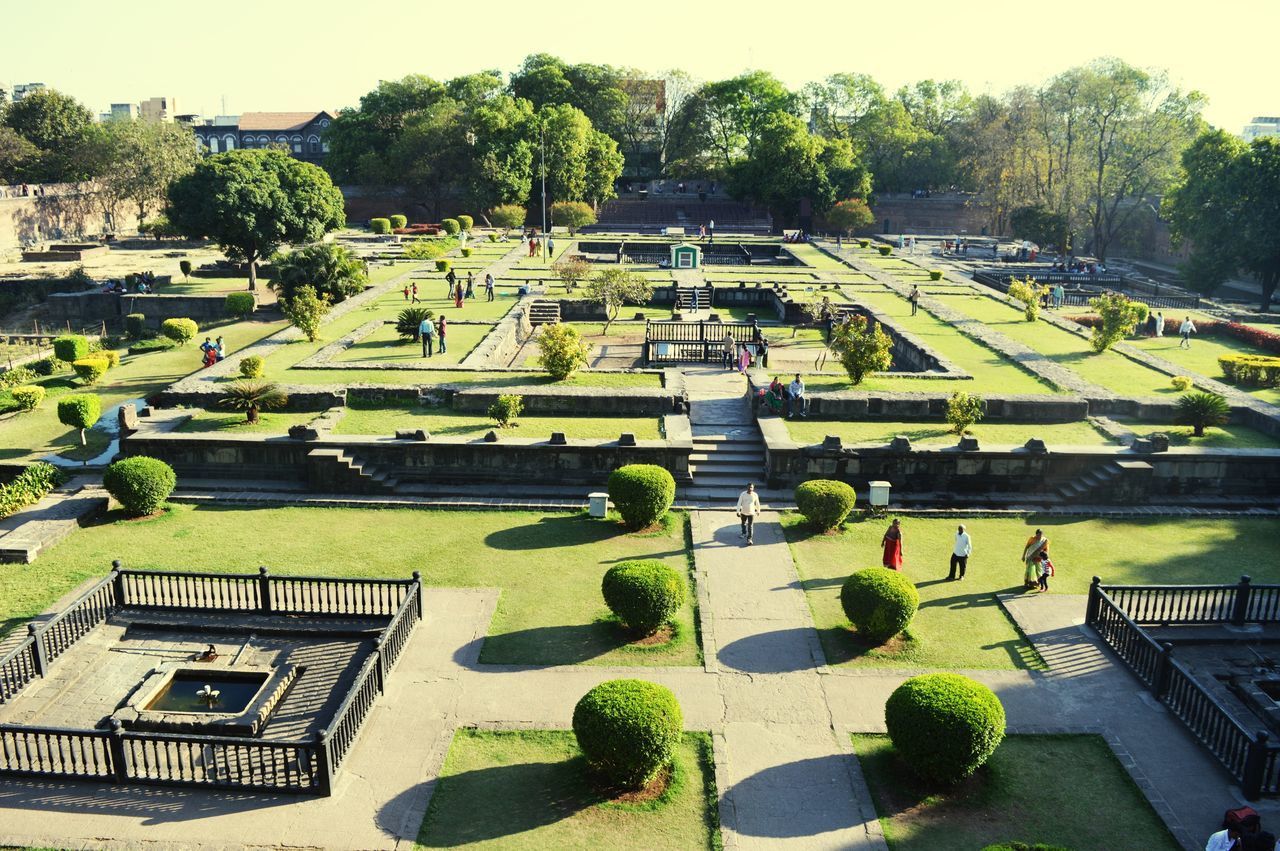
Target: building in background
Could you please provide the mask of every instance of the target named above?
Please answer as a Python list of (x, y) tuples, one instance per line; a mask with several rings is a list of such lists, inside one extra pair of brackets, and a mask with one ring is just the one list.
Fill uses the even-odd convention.
[(255, 149), (276, 146), (288, 151), (298, 159), (318, 164), (322, 163), (329, 147), (324, 135), (334, 117), (329, 111), (313, 112), (252, 112), (234, 116), (221, 116), (192, 123), (192, 130), (203, 149), (211, 154), (241, 148)]
[(14, 84), (11, 95), (13, 103), (21, 101), (29, 94), (46, 88), (45, 83), (35, 82), (22, 84)]
[(103, 121), (134, 121), (138, 119), (140, 114), (138, 105), (130, 103), (114, 103), (110, 105), (109, 112), (102, 115)]
[(1256, 116), (1249, 124), (1245, 125), (1242, 135), (1246, 142), (1251, 142), (1257, 138), (1270, 137), (1280, 137), (1280, 116)]
[(173, 97), (159, 96), (161, 97), (153, 97), (143, 101), (139, 104), (139, 114), (142, 120), (166, 122), (172, 122), (177, 111), (176, 102)]

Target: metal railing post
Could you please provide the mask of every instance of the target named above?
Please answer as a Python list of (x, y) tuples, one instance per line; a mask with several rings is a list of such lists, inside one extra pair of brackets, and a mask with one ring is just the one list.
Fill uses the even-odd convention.
[(1089, 588), (1086, 611), (1086, 624), (1092, 627), (1096, 622), (1099, 613), (1101, 590), (1100, 588), (1101, 578), (1095, 575), (1092, 578)]
[(1244, 796), (1250, 800), (1256, 800), (1261, 797), (1268, 747), (1269, 734), (1265, 731), (1259, 731), (1253, 741), (1249, 744), (1241, 783)]
[(1154, 696), (1158, 699), (1162, 699), (1168, 689), (1171, 664), (1172, 644), (1164, 641), (1161, 645), (1161, 653), (1157, 656), (1152, 681), (1151, 689)]
[(1246, 621), (1247, 612), (1251, 594), (1251, 577), (1243, 574), (1235, 590), (1233, 607), (1231, 615), (1231, 624), (1235, 626), (1243, 626)]
[(118, 718), (110, 719), (110, 727), (107, 741), (115, 783), (126, 784), (129, 779), (123, 736), (122, 722)]
[(270, 577), (268, 568), (260, 565), (258, 578), (259, 586), (260, 604), (259, 609), (262, 614), (271, 614), (273, 610), (270, 591)]
[(334, 775), (328, 747), (329, 739), (329, 729), (321, 729), (315, 735), (316, 773), (316, 778), (321, 796), (328, 796), (332, 794)]
[(34, 622), (27, 625), (29, 635), (33, 641), (33, 651), (32, 656), (36, 674), (42, 678), (46, 676), (49, 666), (46, 650), (41, 639), (41, 633), (39, 628)]
[(417, 599), (417, 605), (418, 621), (424, 618), (424, 600), (423, 587), (421, 579), (421, 572), (414, 570), (412, 576), (415, 584), (413, 592)]

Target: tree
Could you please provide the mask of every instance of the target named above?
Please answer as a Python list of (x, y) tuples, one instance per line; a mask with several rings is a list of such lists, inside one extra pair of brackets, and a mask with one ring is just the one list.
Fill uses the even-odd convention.
[(399, 80), (379, 82), (375, 89), (361, 97), (360, 108), (342, 110), (327, 129), (326, 138), (330, 145), (330, 151), (326, 158), (326, 168), (339, 182), (372, 183), (392, 183), (382, 157), (398, 140), (409, 117), (429, 107), (446, 96), (446, 86), (424, 75), (409, 75)]
[(1043, 202), (1013, 209), (1009, 219), (1015, 237), (1020, 237), (1041, 246), (1056, 246), (1063, 251), (1070, 251), (1069, 236), (1069, 224), (1067, 216), (1063, 213), (1050, 210)]
[(1203, 134), (1182, 156), (1182, 172), (1179, 181), (1165, 201), (1162, 210), (1169, 219), (1176, 244), (1191, 243), (1191, 258), (1184, 266), (1184, 278), (1196, 291), (1211, 293), (1239, 270), (1256, 276), (1261, 286), (1261, 310), (1268, 311), (1280, 279), (1280, 140), (1259, 139), (1248, 145), (1222, 130)]
[(94, 394), (75, 394), (66, 396), (58, 400), (57, 409), (58, 420), (63, 424), (79, 430), (80, 443), (82, 447), (87, 445), (86, 430), (93, 427), (100, 417), (101, 413), (101, 402), (100, 397)]
[(1028, 322), (1035, 322), (1038, 317), (1042, 300), (1048, 292), (1048, 287), (1037, 283), (1032, 277), (1028, 276), (1022, 280), (1011, 280), (1008, 291), (1009, 296), (1023, 305), (1024, 318)]
[(888, 370), (892, 364), (891, 350), (892, 340), (880, 326), (869, 327), (867, 318), (851, 313), (845, 320), (834, 327), (828, 347), (839, 359), (854, 386), (859, 384), (868, 373)]
[(21, 182), (23, 178), (35, 165), (41, 150), (12, 128), (0, 125), (0, 184), (15, 184)]
[(279, 297), (286, 301), (292, 298), (300, 286), (309, 285), (334, 305), (363, 291), (368, 282), (367, 264), (345, 247), (337, 244), (315, 243), (292, 251), (276, 254), (272, 259), (276, 275), (270, 285)]
[(538, 339), (542, 367), (556, 380), (565, 380), (579, 369), (589, 365), (588, 356), (592, 346), (581, 339), (576, 329), (566, 324), (542, 325)]
[(503, 204), (495, 207), (490, 211), (489, 220), (495, 226), (503, 229), (505, 237), (510, 229), (523, 227), (526, 218), (527, 212), (523, 205), (511, 203), (513, 204)]
[(275, 384), (245, 380), (237, 380), (224, 390), (218, 404), (233, 410), (246, 411), (246, 423), (257, 423), (259, 419), (259, 412), (263, 410), (273, 410), (281, 408), (288, 404), (288, 395)]
[(615, 266), (598, 272), (588, 281), (586, 295), (589, 300), (601, 305), (606, 313), (606, 319), (602, 333), (607, 334), (609, 325), (615, 320), (622, 305), (626, 303), (640, 304), (648, 301), (652, 294), (652, 287), (646, 279), (635, 273)]
[(622, 139), (627, 99), (623, 86), (624, 72), (610, 66), (585, 63), (570, 66), (558, 58), (544, 53), (527, 56), (520, 69), (511, 75), (510, 88), (512, 95), (530, 101), (535, 109), (551, 106), (566, 105), (581, 111), (595, 127), (616, 140)]
[(1194, 437), (1203, 437), (1206, 428), (1224, 425), (1230, 420), (1231, 407), (1224, 396), (1208, 392), (1186, 393), (1179, 398), (1176, 422), (1179, 424), (1192, 426)]
[(1099, 324), (1091, 329), (1090, 343), (1095, 352), (1101, 353), (1133, 332), (1139, 322), (1144, 319), (1147, 311), (1146, 305), (1133, 301), (1120, 293), (1108, 292), (1098, 297), (1090, 299), (1090, 305), (1100, 318)]
[(188, 238), (210, 238), (230, 256), (248, 264), (250, 291), (256, 290), (257, 262), (287, 243), (299, 244), (318, 241), (325, 233), (345, 225), (343, 196), (323, 170), (276, 150), (237, 150), (209, 156), (201, 161), (191, 173), (175, 181), (169, 189), (168, 219)]
[(133, 122), (114, 122), (103, 125), (101, 137), (97, 143), (100, 166), (96, 170), (99, 175), (100, 193), (109, 198), (130, 201), (136, 206), (139, 223), (166, 198), (169, 187), (176, 180), (192, 172), (199, 158), (188, 128), (176, 124), (137, 121)]
[(558, 223), (567, 225), (571, 235), (576, 234), (577, 229), (584, 226), (594, 224), (597, 220), (595, 213), (590, 205), (580, 201), (559, 201), (552, 204), (550, 210), (552, 221)]
[(293, 297), (282, 303), (282, 309), (287, 320), (306, 335), (308, 341), (314, 342), (318, 336), (318, 331), (330, 309), (327, 295), (318, 295), (314, 287), (307, 285), (296, 287)]
[(963, 436), (971, 426), (981, 421), (985, 414), (985, 402), (982, 397), (962, 391), (956, 391), (949, 398), (946, 405), (945, 418), (952, 427), (953, 433)]
[(874, 222), (874, 216), (866, 202), (859, 198), (851, 198), (837, 203), (826, 213), (824, 217), (829, 225), (843, 232), (847, 236), (852, 236), (855, 231), (868, 227)]
[(26, 158), (21, 173), (22, 180), (32, 182), (76, 182), (92, 176), (93, 172), (84, 159), (84, 142), (93, 127), (93, 114), (75, 99), (56, 90), (47, 88), (35, 91), (8, 107), (4, 114), (4, 124), (37, 149), (38, 153), (34, 159)]
[(546, 184), (549, 197), (555, 200), (581, 200), (587, 196), (588, 181), (587, 176), (588, 152), (592, 128), (589, 120), (582, 111), (566, 105), (544, 107), (537, 115), (542, 128), (546, 153)]
[(581, 280), (585, 279), (590, 273), (593, 264), (580, 258), (564, 255), (551, 265), (551, 270), (561, 282), (565, 288), (566, 292), (573, 290)]

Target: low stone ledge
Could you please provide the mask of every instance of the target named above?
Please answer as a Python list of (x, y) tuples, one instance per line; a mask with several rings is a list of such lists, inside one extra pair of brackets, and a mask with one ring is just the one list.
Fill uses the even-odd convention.
[(497, 388), (459, 388), (452, 391), (452, 408), (460, 411), (483, 412), (502, 394), (518, 394), (524, 397), (525, 413), (574, 413), (586, 415), (659, 415), (683, 412), (686, 407), (686, 401), (683, 394), (675, 394), (664, 388), (611, 388), (571, 386), (555, 387), (534, 385)]

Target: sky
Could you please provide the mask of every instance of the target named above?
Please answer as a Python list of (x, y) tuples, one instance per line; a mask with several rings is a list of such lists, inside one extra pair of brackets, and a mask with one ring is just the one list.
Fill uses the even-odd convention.
[(1211, 5), (1185, 0), (1080, 0), (1052, 4), (1039, 0), (993, 0), (980, 4), (920, 0), (900, 5), (827, 0), (793, 3), (753, 0), (644, 0), (640, 2), (560, 0), (553, 4), (488, 0), (462, 3), (238, 0), (192, 3), (152, 0), (64, 0), (58, 3), (4, 3), (0, 85), (39, 81), (73, 95), (100, 113), (112, 102), (135, 102), (160, 94), (175, 97), (179, 113), (223, 114), (251, 111), (304, 111), (352, 106), (379, 81), (419, 72), (441, 80), (490, 67), (512, 72), (530, 52), (549, 52), (571, 62), (605, 63), (653, 72), (679, 66), (703, 81), (730, 77), (749, 69), (769, 70), (793, 88), (838, 71), (867, 72), (891, 90), (919, 79), (961, 79), (973, 92), (997, 94), (1019, 84), (1037, 84), (1068, 68), (1101, 56), (1116, 56), (1137, 66), (1167, 70), (1176, 84), (1208, 95), (1207, 120), (1236, 133), (1255, 115), (1280, 115), (1280, 72), (1275, 63), (1275, 34), (1280, 31), (1280, 0), (1223, 0)]

